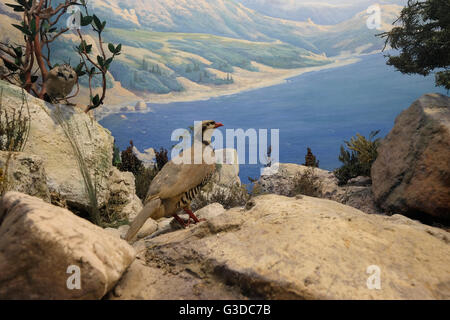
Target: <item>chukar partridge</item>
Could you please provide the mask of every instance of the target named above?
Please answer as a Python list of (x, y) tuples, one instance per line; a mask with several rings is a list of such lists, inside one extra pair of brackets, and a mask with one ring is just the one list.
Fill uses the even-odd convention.
[[(180, 153), (177, 157), (168, 162), (153, 180), (150, 186), (148, 194), (144, 202), (144, 207), (132, 223), (124, 239), (130, 242), (149, 218), (156, 220), (165, 217), (173, 217), (184, 227), (188, 226), (177, 214), (180, 210), (184, 210), (195, 223), (201, 222), (191, 210), (190, 204), (195, 198), (203, 187), (207, 184), (215, 172), (216, 166), (214, 150), (211, 146), (211, 141), (212, 135), (215, 129), (224, 125), (211, 120), (202, 121), (202, 136), (194, 139), (201, 139), (201, 143), (197, 140), (193, 147)], [(201, 144), (201, 148), (195, 147)], [(185, 156), (191, 154), (190, 158)], [(190, 160), (185, 161), (186, 158)]]

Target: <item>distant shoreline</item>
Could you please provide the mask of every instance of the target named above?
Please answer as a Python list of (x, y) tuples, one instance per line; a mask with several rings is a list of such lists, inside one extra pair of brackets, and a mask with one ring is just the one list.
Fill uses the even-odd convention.
[[(184, 102), (203, 101), (219, 97), (232, 95), (282, 84), (292, 78), (300, 76), (307, 73), (336, 68), (356, 63), (362, 60), (359, 57), (351, 56), (347, 57), (337, 57), (334, 62), (324, 65), (311, 67), (292, 69), (276, 69), (261, 65), (258, 65), (262, 72), (250, 72), (236, 67), (237, 71), (232, 75), (238, 79), (234, 84), (225, 86), (213, 86), (199, 85), (191, 82), (186, 79), (179, 79), (186, 88), (186, 91), (180, 92), (174, 92), (167, 94), (147, 94), (141, 97), (143, 101), (149, 104), (166, 104)], [(133, 106), (140, 101), (129, 101), (129, 102), (116, 105), (110, 105), (96, 113), (96, 119), (99, 121), (108, 116), (114, 114), (121, 114), (126, 116), (127, 113), (144, 113), (153, 112), (150, 108), (145, 111), (121, 111), (122, 107)], [(263, 77), (271, 77), (265, 79)]]

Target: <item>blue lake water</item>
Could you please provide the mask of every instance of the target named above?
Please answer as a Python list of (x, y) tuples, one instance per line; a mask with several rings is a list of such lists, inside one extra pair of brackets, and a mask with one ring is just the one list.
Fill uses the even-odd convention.
[[(403, 75), (385, 64), (385, 58), (380, 54), (365, 57), (358, 63), (338, 68), (308, 73), (291, 79), (280, 85), (202, 101), (165, 104), (148, 104), (155, 112), (145, 114), (133, 113), (126, 114), (128, 119), (123, 120), (118, 113), (104, 118), (100, 123), (112, 132), (120, 149), (126, 149), (131, 139), (140, 150), (152, 147), (156, 149), (163, 147), (170, 149), (175, 143), (170, 140), (172, 131), (177, 128), (186, 128), (193, 125), (194, 121), (211, 119), (225, 123), (223, 133), (227, 129), (280, 129), (280, 162), (303, 164), (307, 146), (310, 147), (320, 162), (320, 167), (331, 171), (340, 166), (338, 159), (341, 144), (357, 133), (367, 135), (374, 130), (381, 130), (380, 137), (384, 137), (392, 128), (396, 117), (413, 102), (423, 94), (433, 92), (448, 94), (444, 89), (434, 87), (434, 76), (427, 77)], [(261, 165), (242, 165), (240, 175), (243, 183), (248, 183), (247, 177), (259, 178)]]

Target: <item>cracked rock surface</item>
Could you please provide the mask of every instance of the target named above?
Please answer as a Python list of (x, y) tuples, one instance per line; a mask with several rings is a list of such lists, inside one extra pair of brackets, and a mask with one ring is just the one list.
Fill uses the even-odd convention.
[[(275, 195), (265, 195), (253, 199), (254, 205), (247, 210), (240, 208), (232, 209), (188, 229), (175, 231), (135, 243), (139, 256), (108, 298), (115, 299), (346, 299), (450, 299), (450, 234), (443, 230), (427, 226), (399, 215), (394, 216), (368, 215), (358, 210), (333, 201), (308, 197), (289, 198)], [(366, 284), (370, 276), (367, 272), (368, 266), (378, 266), (380, 270), (381, 290), (370, 290)]]
[[(40, 199), (16, 192), (9, 192), (1, 199), (0, 206), (0, 299), (101, 299), (111, 290), (135, 258), (135, 250), (127, 243), (65, 209), (50, 205)], [(68, 280), (72, 285), (76, 285), (76, 278), (68, 279), (76, 273), (69, 266), (79, 267), (80, 290), (70, 290), (67, 284)]]

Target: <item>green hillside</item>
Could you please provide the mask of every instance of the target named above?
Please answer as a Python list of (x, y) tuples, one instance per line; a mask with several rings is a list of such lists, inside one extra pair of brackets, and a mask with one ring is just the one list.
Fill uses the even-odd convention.
[[(172, 33), (163, 33), (138, 30), (110, 29), (104, 38), (108, 41), (123, 43), (124, 53), (110, 69), (111, 74), (126, 88), (133, 90), (143, 90), (155, 93), (164, 93), (183, 90), (176, 78), (183, 77), (200, 84), (223, 85), (232, 83), (232, 75), (236, 67), (251, 71), (259, 71), (256, 67), (252, 65), (252, 61), (275, 68), (288, 69), (324, 65), (332, 61), (300, 48), (291, 45), (280, 43), (253, 42), (202, 34)], [(222, 77), (217, 76), (217, 73), (228, 73)]]

